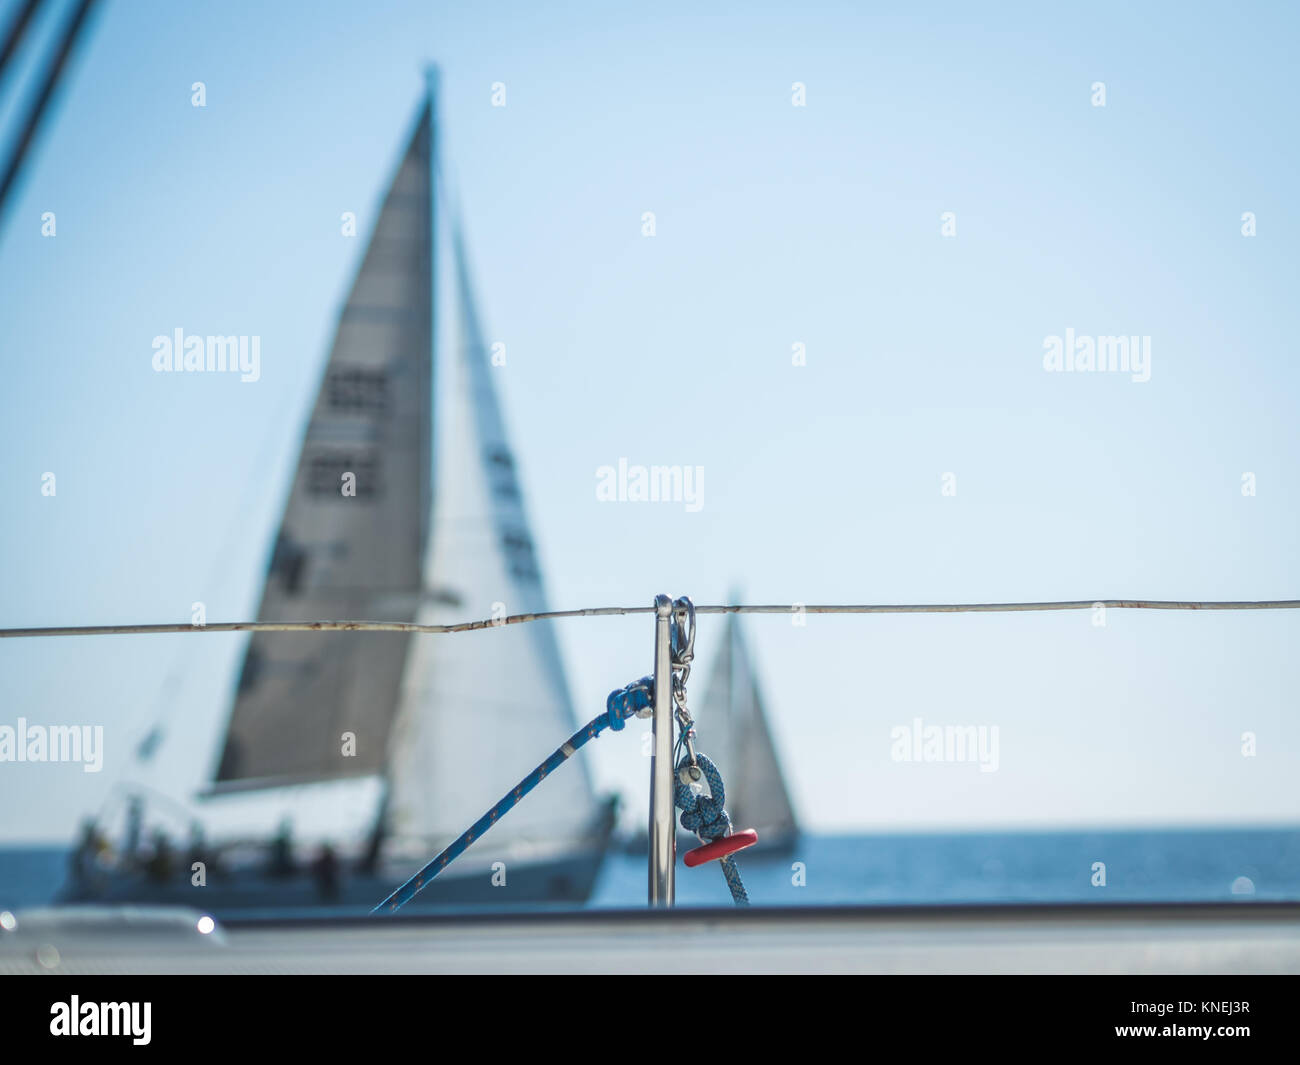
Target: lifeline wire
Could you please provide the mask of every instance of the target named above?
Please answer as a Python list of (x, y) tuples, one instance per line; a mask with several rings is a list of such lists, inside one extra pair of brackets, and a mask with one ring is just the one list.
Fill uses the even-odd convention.
[[(239, 622), (140, 624), (9, 628), (0, 630), (0, 638), (250, 631), (367, 631), (430, 634), (448, 634), (554, 619), (654, 613), (654, 606), (605, 607), (531, 613), (459, 623), (426, 625), (413, 623), (372, 621)], [(1100, 606), (1118, 609), (1183, 610), (1218, 611), (1300, 609), (1300, 600), (1232, 601), (1169, 601), (1133, 599), (1087, 600), (1013, 603), (884, 605), (796, 604), (748, 605), (707, 605), (694, 607), (698, 614), (868, 614), (1005, 612), (1087, 610)]]

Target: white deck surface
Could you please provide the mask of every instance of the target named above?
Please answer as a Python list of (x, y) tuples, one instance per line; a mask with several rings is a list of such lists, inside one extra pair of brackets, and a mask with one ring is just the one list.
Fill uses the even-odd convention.
[(199, 914), (173, 910), (165, 920), (160, 913), (92, 914), (77, 922), (56, 911), (18, 915), (19, 927), (0, 936), (0, 973), (631, 973), (635, 972), (828, 973), (1300, 973), (1300, 905), (1246, 903), (1239, 905), (1180, 907), (1074, 907), (905, 911), (698, 911), (599, 913), (490, 918), (381, 919), (219, 928), (209, 936), (193, 931)]

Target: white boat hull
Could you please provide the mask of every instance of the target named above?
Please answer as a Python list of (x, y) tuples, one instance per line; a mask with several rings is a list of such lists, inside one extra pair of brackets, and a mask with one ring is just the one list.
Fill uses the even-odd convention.
[[(185, 906), (224, 920), (292, 912), (296, 917), (311, 916), (313, 912), (367, 913), (394, 890), (415, 870), (405, 866), (370, 872), (342, 869), (331, 891), (307, 868), (279, 877), (263, 870), (246, 870), (211, 878), (205, 886), (193, 886), (184, 876), (161, 882), (142, 872), (114, 872), (73, 881), (61, 894), (61, 903), (151, 906)], [(495, 871), (489, 863), (470, 863), (456, 875), (450, 869), (432, 882), (403, 909), (414, 912), (468, 905), (504, 908), (527, 904), (579, 904), (588, 900), (604, 854), (604, 846), (597, 844), (557, 857), (528, 863), (512, 862)]]

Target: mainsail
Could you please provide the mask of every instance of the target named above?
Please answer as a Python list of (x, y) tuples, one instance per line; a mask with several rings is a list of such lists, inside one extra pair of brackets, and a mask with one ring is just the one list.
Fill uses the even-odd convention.
[(699, 749), (717, 763), (726, 784), (726, 806), (735, 829), (756, 828), (761, 844), (779, 844), (792, 841), (799, 831), (769, 729), (757, 679), (737, 615), (728, 614), (725, 632), (701, 706), (696, 712)]
[[(456, 836), (577, 728), (551, 621), (417, 640), (408, 661), (398, 721), (393, 730), (389, 783), (389, 831), (396, 836), (444, 842)], [(505, 368), (492, 365), (482, 331), (460, 232), (454, 238), (454, 274), (458, 295), (459, 342), (445, 410), (440, 417), (438, 496), (427, 566), (438, 593), (426, 597), (417, 619), (422, 623), (441, 623), (548, 609), (512, 452), (507, 441), (493, 377)], [(592, 827), (599, 813), (585, 762), (579, 758), (549, 779), (490, 834), (493, 848), (570, 840)]]
[[(413, 621), (421, 592), (431, 498), (434, 221), (434, 117), (432, 97), (425, 104), (381, 210), (361, 266), (341, 316), (275, 543), (258, 620), (367, 619)], [(258, 633), (248, 645), (216, 778), (217, 789), (279, 785), (372, 774), (382, 770), (410, 636), (382, 633)], [(346, 732), (356, 737), (350, 750), (342, 738)]]

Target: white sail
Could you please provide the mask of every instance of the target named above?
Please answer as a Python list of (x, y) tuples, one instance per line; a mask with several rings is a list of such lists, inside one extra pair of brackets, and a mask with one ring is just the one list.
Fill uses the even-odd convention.
[[(259, 620), (368, 619), (413, 620), (420, 595), (430, 499), (433, 326), (433, 99), (424, 106), (378, 218), (367, 251), (343, 311), (301, 451), (257, 615)], [(260, 633), (249, 643), (216, 777), (216, 790), (273, 786), (381, 772), (410, 636), (379, 633)], [(341, 739), (346, 732), (356, 738), (350, 752)]]
[[(393, 729), (389, 779), (389, 830), (394, 836), (441, 845), (458, 835), (577, 728), (550, 621), (416, 639), (407, 666), (397, 721)], [(423, 623), (442, 623), (548, 609), (511, 450), (505, 436), (493, 376), (504, 371), (493, 367), (483, 337), (459, 234), (453, 248), (459, 315), (459, 349), (445, 387), (446, 408), (440, 411), (438, 486), (427, 570), (432, 582), (418, 618)], [(598, 808), (585, 760), (578, 756), (546, 780), (488, 834), (491, 849), (528, 844), (540, 847), (575, 841), (597, 821)]]
[(768, 724), (759, 687), (737, 615), (728, 614), (723, 642), (717, 655), (703, 700), (693, 712), (697, 725), (697, 748), (717, 764), (726, 785), (726, 807), (735, 829), (756, 828), (761, 844), (779, 844), (790, 840), (797, 834), (798, 828)]

